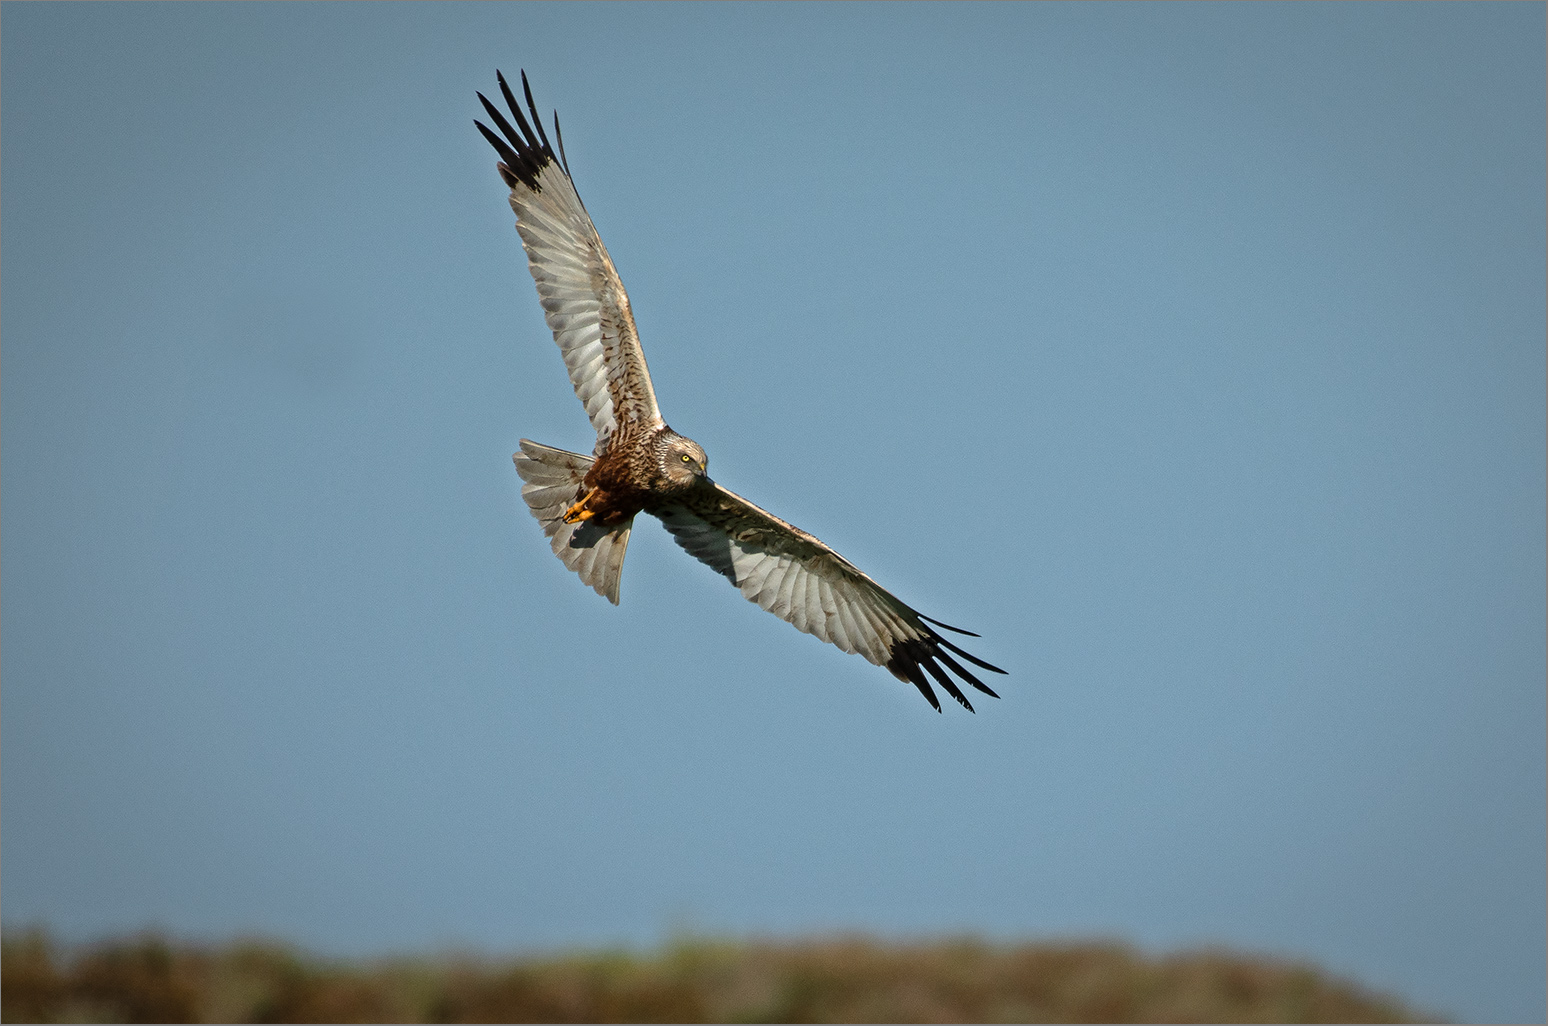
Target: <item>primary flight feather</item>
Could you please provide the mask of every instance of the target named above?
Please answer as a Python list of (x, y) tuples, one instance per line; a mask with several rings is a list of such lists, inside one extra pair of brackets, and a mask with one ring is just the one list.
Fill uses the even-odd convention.
[(528, 121), (502, 74), (496, 73), (500, 91), (515, 124), (480, 92), (477, 96), (498, 131), (474, 121), (501, 158), (498, 164), (545, 315), (598, 439), (591, 456), (569, 452), (522, 439), (513, 460), (523, 482), (522, 494), (558, 557), (585, 582), (616, 605), (622, 565), (635, 515), (643, 511), (659, 518), (681, 547), (729, 579), (750, 600), (804, 631), (882, 667), (913, 685), (939, 710), (931, 678), (969, 711), (973, 708), (952, 675), (985, 694), (999, 697), (952, 655), (995, 674), (1005, 672), (945, 640), (934, 628), (976, 636), (919, 614), (815, 537), (765, 511), (709, 479), (704, 449), (667, 426), (661, 417), (625, 290), (571, 179), (555, 115), (556, 156), (522, 75)]

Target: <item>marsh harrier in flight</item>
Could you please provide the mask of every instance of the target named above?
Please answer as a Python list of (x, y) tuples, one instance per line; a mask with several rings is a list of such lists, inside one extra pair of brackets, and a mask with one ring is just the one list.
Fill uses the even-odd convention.
[(660, 413), (623, 284), (573, 185), (555, 117), (558, 156), (550, 144), (522, 74), (529, 123), (502, 74), (497, 83), (517, 127), (480, 92), (479, 99), (498, 132), (474, 122), (499, 155), (498, 171), (506, 185), (544, 313), (598, 439), (590, 456), (522, 440), (513, 461), (523, 481), (522, 495), (561, 561), (600, 594), (617, 604), (621, 569), (634, 519), (641, 511), (656, 516), (684, 549), (734, 583), (745, 597), (799, 629), (889, 670), (898, 679), (912, 683), (939, 712), (940, 706), (926, 673), (969, 711), (973, 708), (950, 673), (985, 694), (998, 697), (954, 656), (994, 673), (1005, 672), (949, 643), (935, 628), (977, 636), (924, 616), (898, 599), (823, 542), (710, 480), (704, 449), (667, 426)]

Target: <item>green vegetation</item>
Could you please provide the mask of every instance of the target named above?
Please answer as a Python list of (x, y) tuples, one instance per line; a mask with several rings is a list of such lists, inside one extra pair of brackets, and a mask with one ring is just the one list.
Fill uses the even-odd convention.
[(39, 929), (6, 934), (0, 959), (0, 1004), (4, 1021), (59, 1022), (502, 1022), (998, 1022), (1416, 1022), (1413, 1011), (1308, 967), (1211, 950), (1152, 959), (1113, 943), (993, 945), (965, 939), (930, 943), (887, 943), (858, 937), (789, 942), (680, 942), (655, 953), (589, 953), (504, 959), (451, 956), (352, 963), (305, 956), (281, 945), (249, 941), (215, 947), (176, 943), (148, 934), (65, 950)]

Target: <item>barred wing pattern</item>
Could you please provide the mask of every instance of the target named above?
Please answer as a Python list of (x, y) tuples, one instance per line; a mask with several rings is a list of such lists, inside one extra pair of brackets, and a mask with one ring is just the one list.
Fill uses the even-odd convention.
[[(610, 258), (573, 185), (565, 162), (551, 148), (523, 73), (524, 91), (531, 122), (524, 116), (502, 74), (498, 76), (499, 87), (520, 131), (480, 92), (479, 98), (501, 135), (479, 122), (474, 122), (500, 156), (499, 172), (511, 190), (510, 201), (548, 324), (562, 352), (574, 390), (582, 402), (598, 437), (596, 453), (601, 453), (609, 436), (624, 422), (630, 431), (655, 428), (662, 422), (625, 290)], [(557, 115), (553, 124), (559, 137)]]
[(926, 672), (969, 712), (973, 707), (946, 670), (987, 695), (998, 696), (952, 656), (952, 652), (980, 668), (1000, 674), (1006, 672), (969, 654), (941, 637), (929, 624), (969, 636), (978, 636), (925, 617), (896, 598), (823, 542), (716, 484), (680, 504), (653, 511), (683, 548), (733, 582), (747, 599), (809, 634), (888, 669), (896, 678), (912, 683), (939, 712), (940, 706)]

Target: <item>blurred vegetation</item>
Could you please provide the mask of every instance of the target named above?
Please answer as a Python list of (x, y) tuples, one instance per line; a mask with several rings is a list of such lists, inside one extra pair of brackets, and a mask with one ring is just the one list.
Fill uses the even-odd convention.
[(38, 928), (6, 933), (0, 955), (0, 1011), (5, 1022), (1298, 1022), (1421, 1022), (1397, 1001), (1372, 995), (1309, 967), (1211, 950), (1150, 959), (1115, 943), (993, 945), (965, 939), (932, 943), (887, 943), (859, 937), (787, 942), (680, 941), (654, 953), (606, 952), (500, 959), (456, 955), (349, 962), (310, 957), (273, 942), (239, 942), (216, 947), (174, 943), (152, 933), (66, 949)]

